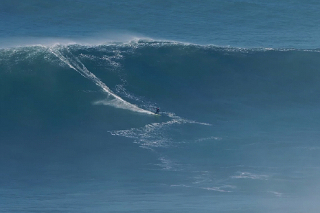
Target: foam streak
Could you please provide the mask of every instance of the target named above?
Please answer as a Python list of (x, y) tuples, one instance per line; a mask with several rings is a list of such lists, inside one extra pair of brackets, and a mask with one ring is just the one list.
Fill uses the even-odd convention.
[(114, 91), (110, 90), (108, 86), (104, 84), (101, 80), (88, 70), (85, 66), (78, 58), (74, 56), (68, 50), (68, 53), (72, 56), (71, 58), (63, 55), (62, 54), (59, 50), (51, 48), (49, 48), (50, 52), (53, 54), (72, 69), (76, 71), (82, 75), (84, 77), (92, 81), (105, 92), (109, 95), (107, 96), (113, 98), (113, 101), (112, 99), (108, 105), (108, 101), (98, 102), (95, 103), (97, 104), (101, 104), (112, 106), (119, 108), (125, 109), (141, 113), (149, 114), (153, 114), (152, 112), (142, 109), (133, 104), (130, 103), (124, 100), (113, 92)]

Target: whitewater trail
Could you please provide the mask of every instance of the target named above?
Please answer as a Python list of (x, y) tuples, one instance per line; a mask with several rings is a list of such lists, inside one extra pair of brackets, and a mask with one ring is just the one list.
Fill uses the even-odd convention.
[[(173, 145), (172, 138), (167, 135), (167, 131), (174, 125), (192, 124), (203, 125), (212, 125), (182, 118), (178, 116), (173, 113), (165, 112), (161, 113), (166, 117), (170, 119), (163, 122), (150, 123), (142, 127), (128, 129), (126, 130), (121, 130), (109, 131), (111, 135), (132, 138), (135, 140), (135, 143), (139, 144), (141, 148), (149, 149), (153, 151), (158, 154), (160, 164), (157, 165), (166, 170), (178, 170), (177, 166), (173, 161), (169, 159), (162, 153), (156, 151), (156, 148), (165, 147), (169, 147)], [(108, 97), (107, 99), (94, 102), (94, 104), (100, 104), (133, 111), (136, 112), (153, 115), (155, 113), (143, 109), (122, 99), (122, 98), (117, 95), (104, 83), (96, 76), (88, 70), (78, 57), (74, 56), (67, 48), (63, 49), (64, 53), (60, 52), (59, 47), (51, 48), (53, 47), (49, 48), (50, 52), (58, 58), (62, 62), (80, 74), (84, 77), (92, 81), (106, 93), (107, 93)]]
[(97, 77), (87, 69), (83, 63), (75, 56), (69, 51), (66, 49), (68, 53), (71, 57), (66, 56), (68, 55), (64, 55), (57, 49), (59, 48), (49, 48), (50, 52), (53, 54), (72, 69), (76, 71), (84, 77), (92, 81), (93, 82), (105, 92), (107, 93), (109, 99), (110, 96), (112, 99), (103, 100), (95, 102), (94, 104), (100, 104), (112, 106), (118, 108), (129, 110), (136, 112), (147, 114), (154, 114), (154, 113), (144, 109), (140, 108), (139, 107), (124, 100), (113, 92), (110, 88)]

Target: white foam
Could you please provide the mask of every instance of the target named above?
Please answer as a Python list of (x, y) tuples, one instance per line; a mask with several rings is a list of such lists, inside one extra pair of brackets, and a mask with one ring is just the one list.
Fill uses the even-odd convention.
[(238, 172), (238, 175), (233, 176), (230, 178), (239, 179), (248, 179), (263, 180), (267, 180), (268, 178), (268, 176), (266, 175), (262, 175), (254, 174), (247, 172)]
[(77, 45), (86, 46), (93, 47), (91, 46), (110, 45), (126, 45), (134, 46), (140, 44), (144, 45), (140, 41), (155, 43), (169, 42), (170, 43), (181, 43), (178, 42), (160, 39), (154, 39), (144, 35), (138, 33), (126, 32), (123, 31), (119, 32), (114, 31), (112, 32), (108, 32), (92, 34), (85, 37), (34, 37), (30, 36), (26, 37), (19, 37), (1, 38), (0, 43), (0, 48), (3, 49), (14, 48), (18, 47), (41, 46), (51, 48), (57, 46), (62, 46)]
[(223, 139), (220, 137), (210, 136), (212, 137), (201, 138), (196, 140), (196, 142), (200, 142), (210, 140), (215, 140), (219, 141)]
[(162, 167), (163, 170), (177, 171), (176, 167), (175, 169), (176, 164), (172, 162), (172, 161), (168, 159), (163, 156), (159, 157), (158, 159), (161, 163), (159, 164), (155, 164), (157, 165), (161, 167)]
[(284, 194), (276, 191), (268, 191), (268, 192), (273, 194), (274, 195), (278, 197), (282, 197), (283, 195)]
[(16, 37), (12, 38), (4, 38), (0, 40), (0, 48), (6, 49), (7, 48), (26, 47), (32, 46), (36, 46), (51, 47), (59, 45), (66, 45), (64, 46), (77, 44), (77, 41), (71, 39), (65, 38), (43, 37), (45, 38), (29, 37)]
[(203, 189), (211, 191), (224, 192), (228, 192), (228, 193), (232, 192), (232, 191), (224, 189), (221, 187), (201, 187), (201, 189)]
[(211, 126), (211, 124), (207, 123), (199, 122), (187, 119), (182, 118), (178, 116), (173, 113), (164, 112), (163, 114), (167, 115), (168, 117), (172, 118), (172, 122), (174, 123), (183, 124), (188, 123), (192, 124), (196, 124), (208, 126)]
[(192, 186), (184, 184), (174, 184), (169, 186), (174, 187), (180, 187), (189, 188), (202, 189), (210, 191), (214, 191), (224, 193), (229, 193), (233, 191), (229, 190), (230, 189), (234, 189), (237, 187), (228, 185), (222, 186), (206, 187), (202, 187)]
[(93, 104), (98, 105), (104, 105), (111, 106), (117, 108), (124, 109), (136, 112), (148, 114), (155, 114), (151, 112), (146, 110), (142, 109), (135, 105), (125, 101), (122, 99), (120, 99), (116, 98), (111, 100), (107, 99), (94, 102)]
[[(188, 124), (207, 125), (211, 124), (197, 122), (195, 121), (184, 119), (172, 113), (163, 112), (162, 115), (172, 119), (164, 122), (156, 123), (151, 123), (139, 128), (132, 128), (128, 130), (122, 130), (110, 131), (111, 134), (117, 136), (121, 136), (135, 139), (135, 143), (139, 144), (143, 148), (152, 149), (158, 147), (167, 147), (171, 145), (172, 138), (166, 137), (164, 129), (170, 126), (175, 125)], [(110, 102), (106, 102), (106, 104), (110, 104)]]
[(108, 86), (104, 84), (101, 80), (88, 70), (85, 66), (77, 57), (72, 55), (67, 49), (65, 49), (71, 57), (64, 55), (59, 51), (58, 47), (54, 47), (56, 48), (49, 48), (50, 52), (60, 59), (60, 60), (71, 68), (79, 73), (84, 77), (92, 81), (93, 82), (105, 92), (107, 93), (109, 98), (111, 98), (111, 100), (105, 101), (99, 101), (95, 104), (102, 104), (133, 111), (146, 114), (153, 114), (152, 112), (139, 108), (139, 107), (124, 100), (113, 92), (114, 91), (110, 90)]

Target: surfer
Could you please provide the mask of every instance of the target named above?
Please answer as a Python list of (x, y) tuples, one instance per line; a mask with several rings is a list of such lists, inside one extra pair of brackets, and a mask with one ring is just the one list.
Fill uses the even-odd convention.
[(160, 110), (159, 108), (156, 108), (156, 110), (155, 114), (159, 114)]

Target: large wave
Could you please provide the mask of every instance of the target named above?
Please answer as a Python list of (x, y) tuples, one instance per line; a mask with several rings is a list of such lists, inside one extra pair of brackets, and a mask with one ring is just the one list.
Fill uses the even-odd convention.
[[(317, 158), (312, 158), (314, 150), (318, 150), (317, 142), (320, 113), (318, 109), (320, 89), (319, 54), (318, 50), (274, 49), (247, 49), (198, 45), (167, 41), (136, 40), (129, 42), (119, 42), (96, 45), (83, 45), (77, 44), (45, 46), (40, 45), (11, 48), (0, 50), (0, 98), (1, 106), (0, 133), (2, 148), (3, 168), (14, 168), (11, 163), (21, 170), (25, 169), (17, 163), (33, 161), (25, 167), (30, 169), (34, 165), (53, 168), (76, 164), (74, 158), (84, 165), (94, 165), (100, 161), (114, 172), (128, 163), (127, 158), (134, 162), (124, 169), (152, 167), (151, 171), (155, 170), (171, 172), (168, 180), (152, 178), (172, 189), (202, 190), (207, 192), (243, 194), (243, 190), (257, 195), (280, 197), (285, 194), (300, 192), (303, 185), (294, 192), (290, 191), (295, 182), (291, 182), (281, 188), (281, 179), (290, 179), (295, 170), (303, 173), (306, 165), (310, 168), (317, 167)], [(156, 107), (160, 107), (160, 116), (154, 115)], [(137, 145), (137, 149), (125, 143), (129, 141)], [(311, 182), (318, 183), (312, 178), (305, 178)], [(285, 175), (283, 169), (290, 170)], [(246, 181), (255, 186), (249, 187)]]
[[(249, 49), (218, 47), (209, 45), (205, 46), (166, 41), (138, 40), (127, 42), (118, 42), (99, 45), (84, 46), (79, 44), (44, 46), (39, 45), (5, 49), (0, 51), (1, 60), (2, 98), (19, 99), (26, 101), (25, 92), (30, 96), (31, 100), (38, 98), (46, 102), (54, 101), (54, 105), (59, 105), (61, 101), (70, 98), (67, 91), (82, 91), (83, 97), (89, 98), (85, 101), (95, 105), (102, 105), (152, 115), (156, 107), (161, 107), (163, 111), (172, 112), (191, 119), (211, 123), (219, 119), (223, 120), (228, 116), (239, 115), (251, 108), (257, 109), (287, 107), (298, 107), (302, 105), (315, 106), (319, 102), (317, 96), (320, 89), (318, 82), (320, 77), (318, 70), (319, 65), (318, 58), (319, 52), (315, 50), (263, 49)], [(21, 103), (12, 103), (18, 109)], [(62, 96), (53, 96), (58, 93)]]
[[(6, 86), (10, 87), (14, 84), (17, 90), (29, 80), (31, 84), (40, 83), (34, 79), (44, 80), (45, 88), (54, 91), (59, 88), (50, 87), (45, 82), (54, 80), (62, 82), (67, 78), (73, 78), (75, 71), (87, 80), (86, 85), (96, 85), (95, 90), (100, 90), (106, 94), (105, 98), (90, 100), (93, 104), (101, 104), (143, 113), (151, 114), (158, 105), (175, 112), (187, 110), (184, 115), (195, 111), (204, 110), (209, 113), (210, 109), (222, 111), (214, 114), (220, 115), (226, 108), (222, 106), (235, 104), (240, 107), (260, 105), (271, 106), (290, 104), (319, 103), (315, 95), (319, 92), (318, 80), (320, 76), (317, 70), (319, 63), (317, 59), (319, 54), (317, 50), (253, 49), (247, 49), (206, 46), (173, 42), (145, 40), (135, 40), (130, 42), (120, 43), (110, 43), (102, 45), (88, 46), (74, 44), (68, 45), (40, 46), (34, 46), (4, 49), (0, 51), (1, 59), (1, 75), (6, 84), (2, 84), (3, 97), (15, 96)], [(75, 77), (69, 85), (74, 83), (78, 89), (85, 91), (84, 84), (75, 83), (80, 77)], [(13, 83), (17, 81), (22, 81), (19, 85)], [(29, 91), (33, 93), (38, 93), (38, 91)], [(62, 72), (65, 76), (59, 76)]]

